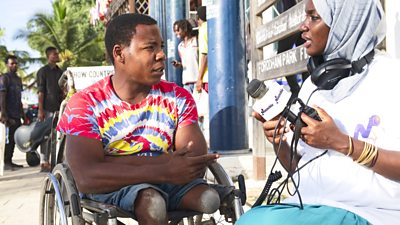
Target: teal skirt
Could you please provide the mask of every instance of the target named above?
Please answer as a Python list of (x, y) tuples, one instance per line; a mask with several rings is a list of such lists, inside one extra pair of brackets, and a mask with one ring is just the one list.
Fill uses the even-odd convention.
[(333, 207), (318, 205), (303, 205), (303, 211), (298, 207), (291, 205), (285, 205), (277, 204), (273, 205), (259, 206), (248, 211), (239, 218), (235, 225), (265, 225), (263, 224), (272, 225), (325, 225), (369, 225), (370, 223), (363, 218), (349, 211), (342, 209)]

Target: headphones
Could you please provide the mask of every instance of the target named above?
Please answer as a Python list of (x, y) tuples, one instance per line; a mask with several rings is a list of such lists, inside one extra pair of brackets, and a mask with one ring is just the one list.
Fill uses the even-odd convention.
[(322, 56), (318, 56), (310, 57), (308, 61), (307, 68), (310, 74), (312, 83), (313, 83), (321, 90), (329, 90), (333, 89), (338, 82), (342, 79), (353, 75), (362, 72), (364, 66), (368, 64), (373, 60), (374, 56), (374, 50), (373, 50), (360, 59), (356, 61), (350, 62), (349, 60), (341, 58), (337, 58), (326, 61), (325, 62)]

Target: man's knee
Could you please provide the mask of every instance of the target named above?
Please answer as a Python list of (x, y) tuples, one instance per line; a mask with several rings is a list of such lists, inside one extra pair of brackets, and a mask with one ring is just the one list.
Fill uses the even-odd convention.
[(220, 199), (218, 193), (214, 189), (210, 188), (208, 188), (202, 193), (199, 199), (199, 207), (201, 208), (198, 210), (204, 213), (213, 213), (218, 210), (218, 209), (220, 205)]
[(151, 188), (147, 188), (140, 191), (137, 197), (134, 205), (135, 209), (134, 210), (135, 214), (138, 219), (142, 218), (147, 220), (158, 221), (157, 224), (163, 224), (167, 219), (167, 208), (166, 203), (163, 197), (158, 191)]

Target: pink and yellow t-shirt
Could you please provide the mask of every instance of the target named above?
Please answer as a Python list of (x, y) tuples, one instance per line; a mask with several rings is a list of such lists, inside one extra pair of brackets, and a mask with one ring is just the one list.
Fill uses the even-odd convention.
[(173, 150), (174, 135), (177, 128), (183, 127), (197, 122), (197, 111), (194, 100), (189, 92), (175, 84), (167, 81), (162, 81), (152, 87), (147, 97), (138, 104), (132, 104), (122, 101), (114, 92), (111, 82), (111, 76), (108, 76), (89, 87), (75, 94), (69, 101), (57, 127), (58, 131), (70, 135), (82, 136), (96, 139), (102, 142), (104, 149), (106, 155), (126, 155), (157, 156), (170, 150)]

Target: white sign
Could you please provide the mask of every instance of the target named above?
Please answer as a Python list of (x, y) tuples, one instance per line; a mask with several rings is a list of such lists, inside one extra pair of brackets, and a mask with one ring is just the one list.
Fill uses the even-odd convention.
[(68, 67), (67, 70), (71, 71), (73, 75), (74, 81), (75, 86), (76, 90), (81, 90), (89, 86), (99, 80), (109, 75), (114, 73), (114, 67), (112, 66), (92, 66), (90, 67)]
[(256, 44), (259, 48), (275, 41), (299, 29), (300, 25), (305, 17), (305, 5), (304, 0), (293, 7), (283, 13), (268, 23), (256, 29)]

